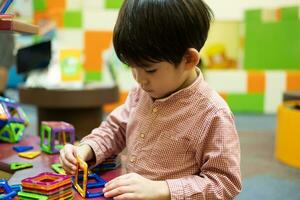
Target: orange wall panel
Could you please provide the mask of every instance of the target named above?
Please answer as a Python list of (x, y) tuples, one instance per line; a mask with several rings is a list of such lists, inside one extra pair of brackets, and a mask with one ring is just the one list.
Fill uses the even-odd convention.
[(265, 74), (264, 72), (260, 72), (250, 71), (248, 72), (247, 87), (248, 87), (247, 90), (250, 94), (251, 93), (264, 92), (265, 90), (266, 79)]
[(300, 90), (300, 72), (287, 72), (287, 90), (289, 91), (296, 90)]

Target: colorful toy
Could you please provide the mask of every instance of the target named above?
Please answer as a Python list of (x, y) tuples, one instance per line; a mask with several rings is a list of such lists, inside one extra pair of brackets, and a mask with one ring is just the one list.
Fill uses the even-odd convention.
[(51, 154), (59, 153), (60, 149), (62, 149), (64, 145), (68, 142), (72, 144), (74, 144), (75, 140), (75, 133), (74, 128), (71, 124), (64, 122), (49, 122), (43, 121), (41, 127), (41, 142), (40, 144), (42, 151)]
[[(88, 164), (78, 157), (77, 156), (77, 161), (78, 165), (77, 170), (75, 174), (75, 179), (73, 182), (73, 184), (75, 188), (80, 194), (83, 198), (94, 198), (98, 197), (103, 196), (103, 192), (96, 192), (92, 193), (88, 191), (87, 190), (87, 189), (94, 188), (103, 188), (104, 186), (107, 182), (101, 178), (97, 175), (96, 174), (92, 174), (88, 175)], [(92, 182), (88, 182), (88, 180), (95, 180)], [(84, 173), (80, 174), (80, 172), (81, 171)], [(79, 183), (80, 181), (82, 184)]]
[(41, 151), (32, 151), (30, 152), (24, 152), (17, 154), (21, 157), (32, 159), (40, 155), (41, 153)]
[(17, 194), (16, 191), (12, 190), (12, 189), (8, 184), (7, 180), (3, 179), (0, 179), (0, 199), (6, 200), (10, 200), (14, 198)]
[(59, 174), (66, 175), (66, 173), (64, 169), (63, 169), (61, 164), (59, 163), (54, 163), (56, 164), (52, 164), (51, 167), (55, 172)]
[(19, 105), (14, 101), (7, 98), (0, 97), (0, 140), (7, 142), (14, 143), (20, 141), (23, 135), (25, 128), (29, 123), (29, 121), (25, 113)]
[(34, 149), (33, 148), (33, 146), (14, 146), (13, 149), (18, 152), (22, 152), (26, 151)]
[(33, 165), (34, 164), (23, 162), (15, 162), (10, 164), (10, 169), (13, 170), (18, 170), (32, 167)]
[(24, 199), (46, 199), (50, 200), (59, 199), (67, 199), (72, 197), (72, 184), (71, 177), (66, 175), (63, 175), (47, 172), (38, 175), (34, 177), (27, 178), (23, 180), (22, 181), (23, 191), (18, 193), (19, 196)]
[(115, 169), (119, 167), (121, 163), (120, 157), (116, 155), (112, 156), (108, 158), (103, 162), (92, 169), (93, 172), (97, 173), (102, 171), (106, 171)]

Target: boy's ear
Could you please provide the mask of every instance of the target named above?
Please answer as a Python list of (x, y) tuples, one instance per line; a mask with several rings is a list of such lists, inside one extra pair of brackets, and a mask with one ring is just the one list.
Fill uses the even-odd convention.
[(184, 57), (185, 61), (185, 65), (187, 69), (191, 69), (195, 67), (198, 64), (200, 60), (200, 56), (198, 51), (194, 48), (188, 48), (186, 52)]

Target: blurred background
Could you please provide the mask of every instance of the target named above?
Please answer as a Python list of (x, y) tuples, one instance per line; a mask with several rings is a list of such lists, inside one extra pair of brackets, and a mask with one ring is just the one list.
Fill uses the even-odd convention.
[[(237, 199), (287, 199), (296, 200), (300, 198), (300, 108), (300, 0), (204, 0), (212, 9), (215, 16), (206, 44), (200, 53), (202, 70), (206, 80), (227, 102), (234, 113), (241, 143), (242, 156), (241, 162), (243, 181), (243, 190)], [(80, 119), (79, 113), (84, 109), (92, 107), (102, 111), (96, 124), (117, 106), (124, 102), (129, 90), (135, 86), (130, 70), (118, 60), (112, 47), (112, 32), (122, 0), (15, 0), (6, 13), (14, 14), (16, 20), (20, 20), (26, 25), (38, 25), (39, 31), (34, 34), (22, 34), (32, 31), (30, 28), (8, 32), (0, 22), (0, 35), (7, 34), (14, 39), (0, 41), (0, 60), (10, 59), (8, 66), (0, 66), (0, 91), (3, 95), (20, 102), (31, 121), (27, 133), (37, 135), (39, 124), (42, 119), (51, 119), (60, 117), (72, 110), (78, 110), (76, 118)], [(97, 89), (101, 90), (99, 96), (88, 93)], [(76, 119), (65, 116), (60, 119), (73, 122)], [(12, 51), (13, 58), (8, 58), (3, 52)], [(88, 101), (93, 97), (102, 102), (95, 106), (97, 103)], [(77, 95), (70, 96), (67, 95), (75, 90)], [(49, 112), (58, 113), (50, 116)], [(85, 133), (90, 132), (90, 127)]]

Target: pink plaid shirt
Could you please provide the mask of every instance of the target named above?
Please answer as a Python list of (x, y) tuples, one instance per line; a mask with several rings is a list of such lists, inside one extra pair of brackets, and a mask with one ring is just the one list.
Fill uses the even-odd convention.
[(93, 130), (91, 134), (83, 138), (82, 142), (91, 146), (95, 154), (97, 163), (101, 163), (106, 157), (119, 153), (127, 146), (128, 152), (128, 161), (126, 165), (127, 172), (134, 172), (153, 180), (166, 180), (170, 190), (172, 200), (232, 199), (241, 191), (240, 156), (240, 149), (239, 140), (235, 126), (233, 116), (227, 105), (221, 97), (207, 85), (200, 73), (196, 81), (191, 85), (173, 94), (166, 98), (153, 101), (149, 95), (140, 88), (137, 88), (130, 93), (125, 104), (115, 109), (99, 127)]

